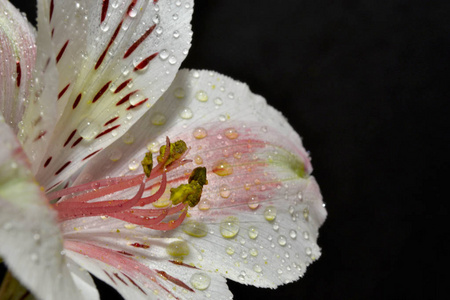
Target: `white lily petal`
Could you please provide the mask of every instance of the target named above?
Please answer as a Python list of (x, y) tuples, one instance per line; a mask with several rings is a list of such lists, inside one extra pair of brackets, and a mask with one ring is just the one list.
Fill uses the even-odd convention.
[(13, 128), (14, 132), (18, 133), (18, 124), (22, 119), (25, 101), (29, 95), (29, 87), (35, 62), (36, 54), (34, 31), (27, 21), (15, 7), (11, 5), (8, 1), (0, 0), (0, 38), (0, 80), (1, 84), (0, 91), (0, 111), (5, 117), (7, 124)]
[(38, 177), (41, 183), (48, 188), (67, 178), (97, 153), (122, 136), (157, 100), (169, 86), (175, 75), (190, 46), (191, 34), (190, 24), (193, 2), (186, 0), (183, 4), (173, 1), (98, 1), (40, 1), (40, 7), (47, 8), (46, 14), (51, 16), (49, 21), (59, 74), (57, 126), (51, 139), (51, 143), (40, 163)]
[(168, 91), (152, 110), (133, 127), (127, 138), (134, 141), (132, 148), (121, 140), (114, 143), (85, 168), (77, 181), (81, 183), (88, 180), (142, 172), (139, 164), (147, 150), (157, 151), (167, 135), (174, 141), (182, 138), (191, 148), (187, 158), (192, 158), (194, 163), (168, 173), (169, 188), (183, 183), (193, 167), (203, 165), (207, 167), (209, 184), (204, 187), (202, 198), (197, 206), (190, 210), (191, 220), (205, 224), (208, 233), (200, 237), (184, 226), (166, 233), (165, 237), (180, 237), (202, 254), (200, 259), (195, 256), (186, 257), (184, 262), (206, 270), (215, 271), (228, 278), (247, 284), (263, 287), (274, 287), (297, 279), (302, 276), (308, 265), (320, 256), (320, 249), (317, 245), (318, 229), (326, 217), (319, 189), (314, 178), (309, 175), (312, 169), (308, 155), (302, 145), (300, 138), (279, 112), (267, 105), (264, 99), (251, 93), (246, 85), (214, 72), (181, 70)]
[(41, 299), (84, 299), (73, 280), (66, 265), (66, 259), (59, 253), (63, 250), (61, 233), (55, 220), (57, 215), (51, 210), (44, 195), (35, 181), (29, 168), (27, 159), (15, 136), (0, 114), (0, 141), (2, 145), (0, 152), (0, 254), (16, 278), (36, 296)]

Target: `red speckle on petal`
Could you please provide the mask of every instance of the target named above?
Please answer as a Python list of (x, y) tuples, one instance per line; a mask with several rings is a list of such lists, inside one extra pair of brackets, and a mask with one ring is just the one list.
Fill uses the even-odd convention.
[(107, 52), (112, 44), (116, 38), (121, 28), (123, 21), (121, 21), (118, 25), (109, 42), (106, 48), (98, 60), (95, 66), (95, 70), (97, 70), (99, 66), (100, 66), (103, 61), (105, 57)]
[(190, 268), (198, 269), (197, 267), (185, 264), (181, 262), (177, 261), (170, 260), (168, 261), (174, 264)]
[(147, 98), (143, 100), (134, 105), (130, 105), (127, 109), (128, 110), (135, 108), (141, 105), (147, 101), (148, 101), (148, 98)]
[(54, 27), (51, 32), (51, 37), (53, 40), (54, 33), (54, 29), (55, 31)]
[(46, 168), (50, 163), (52, 159), (51, 155), (46, 161), (44, 164), (44, 168)]
[(131, 47), (125, 52), (124, 59), (126, 58), (133, 53), (136, 48), (152, 33), (156, 26), (156, 24), (155, 24), (149, 28)]
[(72, 161), (70, 161), (66, 162), (56, 173), (55, 171), (55, 176), (61, 173), (71, 162)]
[(104, 135), (108, 133), (121, 126), (120, 124), (118, 125), (117, 125), (106, 130), (102, 132), (95, 137), (95, 139), (99, 138)]
[(163, 271), (157, 270), (155, 271), (166, 279), (175, 284), (189, 291), (194, 292), (194, 290), (185, 284), (185, 283), (178, 279), (169, 275), (165, 272)]
[(58, 63), (64, 53), (69, 42), (69, 41), (68, 39), (61, 49), (56, 58), (56, 63)]
[(63, 148), (64, 147), (71, 141), (71, 140), (77, 131), (77, 129), (76, 129), (74, 130), (73, 130), (71, 134), (69, 136), (64, 144)]
[(82, 137), (78, 138), (72, 145), (71, 148), (73, 148), (81, 142), (83, 138)]
[(95, 96), (92, 102), (93, 103), (95, 103), (104, 93), (108, 88), (111, 82), (112, 81), (110, 81), (106, 83), (99, 91)]
[(49, 18), (49, 22), (53, 21), (52, 20), (53, 13), (54, 9), (54, 2), (55, 1), (51, 0), (50, 7)]
[(124, 251), (117, 251), (118, 253), (129, 256), (134, 256), (134, 255)]
[(141, 70), (145, 68), (149, 63), (152, 60), (158, 55), (158, 53), (154, 53), (146, 58), (137, 65), (134, 69), (134, 71)]
[(138, 248), (148, 249), (150, 246), (138, 243), (134, 243), (129, 245), (132, 246)]
[(124, 273), (121, 273), (126, 277), (127, 277), (128, 280), (140, 290), (143, 294), (147, 295), (147, 294), (141, 287), (136, 284), (134, 280), (133, 280), (128, 276)]
[(132, 81), (132, 79), (129, 79), (120, 84), (114, 92), (116, 94), (118, 93), (127, 86), (128, 83)]
[(105, 123), (104, 126), (106, 126), (112, 123), (118, 119), (119, 119), (118, 115), (117, 117), (115, 117)]
[(70, 83), (68, 84), (62, 89), (58, 95), (58, 100), (62, 97), (69, 87), (70, 85)]
[(81, 93), (80, 93), (75, 100), (73, 105), (73, 109), (75, 109), (78, 105), (81, 99), (82, 95)]
[(46, 72), (51, 60), (49, 57), (46, 62), (45, 66), (43, 70), (43, 74), (44, 73)]
[(62, 181), (60, 181), (58, 182), (46, 190), (45, 192), (47, 192), (51, 190), (60, 184), (61, 184)]
[(84, 161), (88, 159), (96, 154), (102, 150), (104, 149), (102, 148), (98, 150), (97, 150), (94, 152), (83, 158), (82, 161)]
[(119, 279), (121, 281), (127, 286), (129, 285), (120, 277), (119, 277), (118, 273), (113, 273), (115, 277)]
[(16, 79), (16, 83), (17, 87), (19, 87), (21, 82), (21, 66), (19, 61), (17, 61), (16, 64), (16, 72), (17, 74)]
[(48, 131), (41, 131), (39, 135), (34, 139), (34, 143), (35, 142), (42, 138), (47, 132)]
[(127, 101), (128, 101), (131, 96), (132, 95), (138, 91), (139, 90), (136, 90), (132, 92), (123, 97), (120, 101), (116, 103), (116, 106), (118, 106), (126, 102)]
[(103, 0), (102, 6), (101, 23), (105, 20), (109, 4), (109, 0)]
[(114, 277), (112, 277), (104, 270), (103, 270), (105, 274), (109, 277), (114, 284), (117, 285), (117, 284), (113, 278)]

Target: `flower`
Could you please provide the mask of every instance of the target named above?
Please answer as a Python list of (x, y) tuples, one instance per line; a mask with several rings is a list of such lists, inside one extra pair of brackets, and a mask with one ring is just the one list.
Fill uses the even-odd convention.
[(316, 242), (319, 228), (326, 216), (318, 186), (311, 174), (312, 166), (299, 137), (279, 112), (268, 105), (262, 97), (252, 94), (246, 85), (214, 72), (189, 70), (177, 71), (190, 46), (193, 1), (55, 1), (38, 1), (38, 31), (35, 41), (34, 32), (14, 7), (5, 0), (0, 0), (1, 93), (0, 154), (0, 254), (14, 275), (36, 296), (43, 299), (99, 299), (98, 293), (89, 272), (112, 286), (127, 299), (162, 298), (197, 299), (207, 297), (226, 300), (232, 296), (227, 287), (225, 278), (260, 287), (275, 287), (296, 280), (303, 275), (307, 266), (321, 255)]

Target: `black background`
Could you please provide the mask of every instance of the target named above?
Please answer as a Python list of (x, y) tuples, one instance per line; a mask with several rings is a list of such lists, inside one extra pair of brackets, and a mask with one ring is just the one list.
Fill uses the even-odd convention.
[[(449, 91), (447, 73), (450, 51), (449, 1), (425, 1), (417, 2), (397, 0), (381, 1), (372, 0), (324, 1), (293, 0), (275, 1), (246, 1), (205, 0), (196, 1), (193, 20), (193, 45), (183, 67), (214, 70), (249, 84), (253, 92), (263, 95), (271, 105), (282, 111), (302, 137), (306, 147), (312, 154), (315, 175), (321, 187), (329, 215), (320, 232), (319, 243), (323, 250), (322, 258), (310, 267), (302, 280), (275, 290), (259, 289), (229, 282), (236, 299), (256, 299), (279, 297), (283, 299), (443, 299), (447, 289), (441, 272), (448, 268), (445, 259), (450, 248), (446, 243), (450, 232), (445, 222), (449, 215), (446, 209), (449, 196), (443, 189), (449, 168), (447, 157), (439, 154), (449, 154), (448, 109)], [(28, 14), (30, 20), (36, 19), (33, 1), (11, 1)], [(121, 299), (109, 288), (101, 284), (103, 299)]]

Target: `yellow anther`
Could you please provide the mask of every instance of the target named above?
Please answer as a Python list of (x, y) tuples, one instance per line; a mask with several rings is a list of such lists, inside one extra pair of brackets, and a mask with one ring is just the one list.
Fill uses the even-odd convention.
[[(180, 140), (170, 144), (170, 151), (169, 156), (164, 165), (167, 166), (171, 164), (173, 162), (180, 158), (187, 149), (186, 143), (184, 141)], [(166, 148), (164, 144), (160, 149), (160, 154), (157, 158), (158, 163), (162, 163), (164, 159)]]
[(152, 154), (151, 152), (147, 152), (145, 155), (145, 156), (141, 163), (142, 164), (145, 175), (148, 177), (150, 176), (153, 165), (153, 161)]
[(180, 203), (184, 203), (189, 205), (191, 207), (195, 207), (200, 200), (202, 192), (203, 185), (207, 184), (206, 173), (206, 167), (199, 167), (194, 169), (190, 176), (187, 184), (182, 184), (175, 188), (170, 189), (171, 194), (170, 199), (173, 205), (176, 205)]

